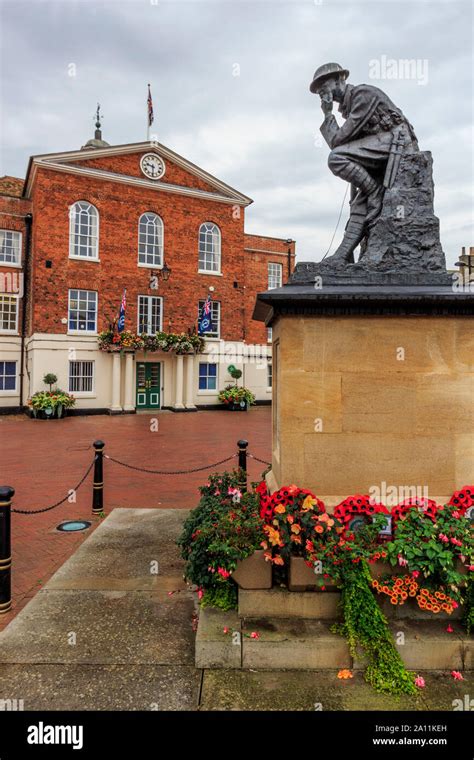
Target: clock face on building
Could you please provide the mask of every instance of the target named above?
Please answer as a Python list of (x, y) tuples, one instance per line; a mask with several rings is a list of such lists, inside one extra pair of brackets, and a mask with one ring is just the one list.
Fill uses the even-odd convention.
[(144, 175), (149, 179), (158, 180), (164, 175), (165, 169), (165, 165), (162, 159), (157, 155), (153, 153), (149, 153), (142, 156), (140, 163), (141, 169)]

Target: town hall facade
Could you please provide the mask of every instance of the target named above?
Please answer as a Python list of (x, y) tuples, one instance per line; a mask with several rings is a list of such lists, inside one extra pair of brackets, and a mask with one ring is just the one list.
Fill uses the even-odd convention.
[[(245, 208), (253, 201), (163, 145), (151, 142), (109, 146), (98, 131), (81, 150), (30, 157), (25, 181), (10, 177), (0, 178), (0, 410), (23, 410), (34, 392), (45, 389), (43, 378), (47, 372), (58, 376), (58, 386), (76, 397), (75, 409), (84, 412), (130, 412), (163, 408), (184, 411), (218, 404), (218, 392), (233, 380), (227, 369), (231, 364), (243, 372), (239, 383), (253, 391), (259, 403), (271, 400), (271, 332), (251, 318), (256, 293), (285, 283), (295, 263), (295, 241), (245, 234)], [(115, 322), (126, 290), (125, 329), (137, 334), (196, 332), (199, 312), (208, 295), (211, 299), (211, 330), (206, 334), (203, 354), (177, 355), (169, 351), (106, 353), (99, 348), (98, 334)]]

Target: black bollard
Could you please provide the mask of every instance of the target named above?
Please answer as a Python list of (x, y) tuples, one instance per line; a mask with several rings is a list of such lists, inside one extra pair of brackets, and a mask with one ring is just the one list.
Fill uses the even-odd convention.
[(95, 451), (94, 473), (93, 486), (92, 514), (97, 515), (103, 512), (103, 488), (104, 484), (103, 477), (103, 450), (105, 446), (104, 442), (100, 440), (96, 440), (93, 444)]
[(11, 556), (11, 504), (13, 496), (15, 492), (13, 488), (9, 486), (0, 487), (0, 614), (7, 613), (11, 608), (11, 569), (12, 565)]
[(238, 460), (239, 472), (241, 477), (240, 484), (240, 489), (243, 493), (247, 492), (247, 453), (248, 441), (242, 439), (237, 442), (238, 448)]

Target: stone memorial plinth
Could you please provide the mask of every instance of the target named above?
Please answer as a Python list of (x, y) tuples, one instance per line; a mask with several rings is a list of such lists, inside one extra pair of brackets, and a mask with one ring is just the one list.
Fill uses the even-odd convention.
[(456, 293), (448, 286), (327, 286), (315, 291), (314, 285), (289, 285), (260, 295), (255, 314), (273, 328), (273, 424), (272, 469), (268, 477), (272, 490), (291, 482), (310, 489), (331, 506), (353, 493), (368, 493), (373, 486), (416, 487), (436, 500), (447, 501), (453, 491), (474, 480), (474, 293)]

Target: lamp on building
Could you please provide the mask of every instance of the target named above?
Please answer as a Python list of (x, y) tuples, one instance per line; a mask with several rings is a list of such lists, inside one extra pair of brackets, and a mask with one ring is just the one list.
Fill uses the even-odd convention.
[(168, 281), (172, 271), (170, 267), (169, 268), (165, 261), (161, 269), (151, 271), (149, 285), (150, 289), (154, 289), (157, 290), (158, 288), (159, 279), (161, 278), (164, 282)]

